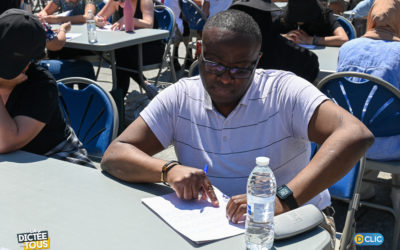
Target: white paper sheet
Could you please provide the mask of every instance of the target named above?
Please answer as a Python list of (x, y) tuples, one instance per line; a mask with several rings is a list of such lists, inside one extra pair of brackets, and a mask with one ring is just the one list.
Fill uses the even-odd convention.
[(56, 16), (60, 16), (65, 17), (70, 15), (72, 11), (73, 10), (69, 10), (58, 14), (56, 14)]
[(198, 200), (186, 201), (178, 198), (175, 193), (168, 194), (163, 196), (142, 199), (142, 202), (156, 213), (168, 224), (173, 228), (194, 242), (199, 243), (220, 239), (244, 233), (244, 223), (238, 224), (234, 224), (226, 219), (226, 205), (230, 198), (223, 194), (216, 187), (214, 189), (220, 204), (220, 207), (213, 207), (211, 203), (205, 200), (197, 201)]

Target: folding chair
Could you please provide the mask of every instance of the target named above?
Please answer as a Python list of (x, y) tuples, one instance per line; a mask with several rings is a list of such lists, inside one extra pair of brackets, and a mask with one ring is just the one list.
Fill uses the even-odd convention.
[(337, 19), (340, 24), (344, 29), (350, 41), (351, 40), (357, 37), (357, 33), (355, 28), (351, 22), (351, 21), (344, 17), (340, 15), (334, 14), (337, 18)]
[(199, 62), (198, 60), (195, 60), (191, 65), (189, 69), (188, 77), (195, 76), (195, 75), (199, 75), (199, 70), (198, 66)]
[[(323, 79), (318, 83), (317, 87), (337, 104), (344, 108), (364, 123), (376, 137), (386, 137), (400, 134), (400, 91), (389, 83), (379, 78), (364, 73), (348, 72), (341, 72), (329, 75)], [(394, 174), (400, 174), (400, 162), (384, 162), (365, 160), (365, 155), (359, 163), (359, 170), (354, 169), (343, 178), (352, 179), (357, 178), (356, 184), (352, 187), (352, 183), (346, 183), (346, 180), (340, 180), (342, 186), (341, 189), (349, 189), (347, 193), (351, 192), (351, 187), (353, 190), (353, 197), (348, 209), (353, 205), (357, 208), (359, 197), (358, 191), (359, 185), (359, 179), (362, 175), (364, 167), (391, 173)], [(394, 208), (373, 203), (361, 201), (361, 205), (383, 210), (391, 212), (395, 219), (394, 231), (392, 248), (397, 250), (400, 223), (399, 214)], [(345, 228), (342, 234), (348, 233), (349, 228)], [(346, 218), (346, 224), (348, 219), (353, 220), (355, 218)], [(341, 248), (344, 247), (341, 240)], [(346, 196), (339, 193), (339, 196)], [(349, 237), (347, 234), (342, 237)], [(332, 189), (333, 193), (337, 191)]]
[[(188, 23), (190, 31), (189, 38), (189, 43), (186, 49), (186, 53), (184, 63), (185, 66), (186, 61), (190, 59), (192, 54), (192, 50), (197, 50), (197, 43), (199, 39), (197, 34), (202, 31), (206, 21), (207, 17), (202, 10), (196, 3), (191, 0), (179, 0), (179, 5), (181, 9), (184, 20)], [(195, 41), (192, 39), (195, 38)]]
[(157, 23), (159, 29), (168, 30), (170, 35), (164, 39), (166, 45), (162, 59), (161, 63), (158, 64), (146, 65), (143, 66), (143, 70), (158, 68), (158, 72), (155, 82), (154, 80), (154, 85), (157, 86), (162, 70), (165, 65), (169, 68), (172, 78), (172, 82), (175, 83), (177, 79), (175, 70), (173, 60), (172, 52), (174, 43), (173, 41), (173, 37), (175, 33), (176, 24), (175, 21), (175, 16), (173, 12), (169, 7), (162, 5), (154, 5), (154, 16)]
[[(82, 143), (88, 154), (91, 159), (99, 162), (108, 146), (117, 135), (118, 125), (118, 113), (117, 108), (113, 99), (109, 93), (101, 88), (96, 82), (86, 78), (74, 77), (70, 77), (57, 81), (60, 105), (63, 111), (64, 116), (68, 124), (70, 124), (76, 134)], [(77, 85), (84, 88), (79, 90), (73, 87)]]

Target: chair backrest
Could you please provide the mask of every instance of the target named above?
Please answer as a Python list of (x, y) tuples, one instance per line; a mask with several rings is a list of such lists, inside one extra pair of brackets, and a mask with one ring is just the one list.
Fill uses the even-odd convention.
[(189, 26), (189, 29), (194, 30), (198, 30), (198, 31), (202, 30), (207, 18), (206, 16), (199, 6), (191, 0), (179, 0), (179, 5), (181, 9), (184, 19), (188, 22)]
[[(117, 135), (118, 127), (118, 112), (114, 101), (110, 94), (99, 86), (96, 82), (89, 79), (77, 77), (70, 77), (57, 81), (59, 93), (59, 101), (66, 120), (71, 126), (82, 143), (84, 148), (88, 151), (88, 155), (94, 160), (101, 159), (108, 146)], [(75, 84), (79, 85), (79, 89), (73, 89)]]
[(188, 76), (189, 77), (197, 75), (199, 75), (199, 66), (198, 68), (199, 61), (197, 60), (195, 60), (191, 65), (189, 69)]
[(318, 84), (318, 88), (336, 103), (348, 111), (364, 123), (376, 137), (383, 137), (396, 135), (400, 134), (400, 94), (399, 90), (389, 83), (377, 77), (363, 73), (351, 72), (338, 72), (330, 75), (321, 80)]
[(169, 35), (166, 39), (165, 37), (165, 42), (168, 43), (171, 39), (175, 33), (176, 24), (175, 20), (175, 16), (172, 10), (168, 7), (164, 5), (155, 5), (154, 8), (154, 15), (158, 25), (159, 30), (160, 29), (167, 30), (169, 31)]
[[(316, 86), (334, 102), (351, 113), (366, 125), (375, 136), (383, 137), (400, 134), (400, 92), (389, 83), (381, 79), (364, 73), (350, 72), (338, 72), (330, 75), (321, 80)], [(331, 195), (348, 198), (351, 197), (359, 170), (359, 163), (349, 173), (338, 182), (328, 189), (333, 194)]]
[(357, 33), (355, 28), (351, 22), (351, 21), (344, 17), (336, 14), (334, 15), (336, 16), (338, 21), (340, 24), (344, 29), (350, 41), (351, 40), (357, 38)]

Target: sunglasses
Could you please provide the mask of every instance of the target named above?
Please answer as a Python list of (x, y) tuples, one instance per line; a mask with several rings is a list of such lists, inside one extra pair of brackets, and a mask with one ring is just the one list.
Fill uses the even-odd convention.
[(211, 61), (206, 59), (204, 56), (203, 49), (201, 52), (202, 60), (202, 62), (204, 66), (205, 71), (216, 75), (219, 76), (223, 75), (225, 71), (228, 71), (230, 75), (233, 79), (246, 79), (250, 77), (256, 68), (257, 65), (261, 57), (262, 53), (260, 53), (256, 61), (250, 68), (246, 68), (230, 67)]

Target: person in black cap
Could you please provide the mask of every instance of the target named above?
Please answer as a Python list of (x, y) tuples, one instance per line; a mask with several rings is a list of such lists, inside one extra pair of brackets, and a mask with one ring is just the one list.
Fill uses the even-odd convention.
[(337, 20), (337, 18), (330, 9), (322, 7), (318, 0), (289, 0), (287, 5), (285, 8), (283, 13), (276, 23), (278, 27), (279, 32), (284, 34), (283, 36), (297, 43), (313, 45), (336, 46), (340, 46), (344, 43), (349, 40), (345, 31)]
[(230, 9), (235, 9), (243, 11), (252, 16), (259, 26), (262, 34), (262, 45), (261, 50), (263, 53), (259, 63), (259, 68), (270, 69), (277, 69), (290, 71), (307, 80), (312, 82), (317, 78), (319, 71), (318, 57), (312, 52), (281, 36), (277, 30), (273, 26), (271, 12), (281, 10), (276, 5), (268, 0), (240, 0), (235, 2), (231, 5)]
[(70, 126), (66, 124), (59, 106), (57, 85), (50, 73), (34, 62), (43, 57), (46, 40), (46, 36), (41, 22), (33, 15), (19, 9), (9, 9), (0, 15), (0, 136), (0, 153), (6, 153), (21, 149), (25, 151), (69, 161), (87, 166), (94, 167)]

